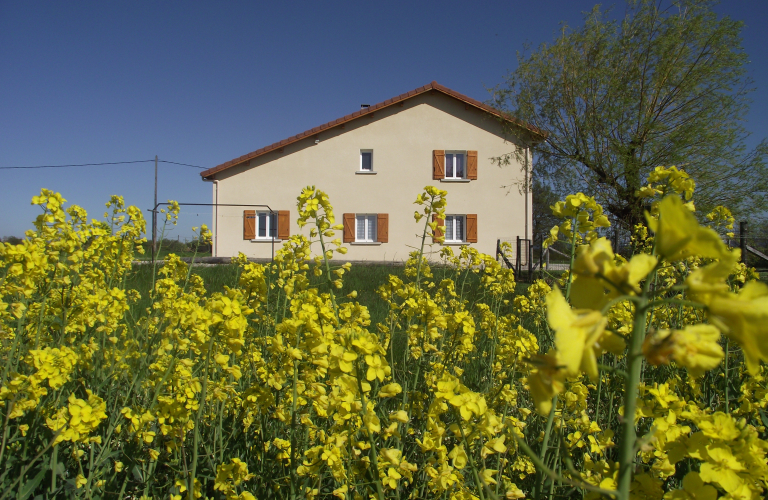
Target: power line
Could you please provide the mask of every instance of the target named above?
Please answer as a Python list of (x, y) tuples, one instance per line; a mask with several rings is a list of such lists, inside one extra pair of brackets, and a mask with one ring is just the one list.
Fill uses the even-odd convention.
[(194, 165), (182, 163), (172, 162), (173, 161), (157, 160), (161, 163), (166, 163), (178, 165), (191, 167), (201, 169), (205, 169), (208, 167), (205, 167)]
[(123, 164), (141, 163), (155, 161), (153, 160), (139, 160), (135, 161), (115, 162), (92, 163), (84, 164), (55, 165), (26, 166), (6, 167), (0, 167), (0, 169), (29, 169), (52, 168), (64, 168), (86, 166), (114, 165)]
[[(155, 160), (138, 160), (134, 161), (110, 162), (79, 164), (57, 165), (22, 166), (4, 167), (0, 167), (0, 169), (31, 169), (54, 168), (65, 168), (89, 166), (99, 166), (112, 165), (131, 164), (152, 162)], [(163, 160), (157, 160), (161, 163), (167, 163), (176, 165), (185, 166), (201, 169), (205, 169), (206, 167)]]

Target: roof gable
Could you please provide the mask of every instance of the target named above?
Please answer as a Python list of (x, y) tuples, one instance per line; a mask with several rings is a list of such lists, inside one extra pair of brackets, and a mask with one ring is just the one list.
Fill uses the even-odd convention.
[(526, 123), (512, 116), (502, 113), (498, 110), (481, 102), (445, 87), (434, 81), (429, 84), (360, 110), (288, 138), (226, 162), (200, 173), (203, 178), (208, 178), (220, 172), (281, 148), (322, 132), (345, 124), (363, 116), (370, 115), (376, 111), (402, 102), (406, 100), (433, 90), (440, 92), (515, 125), (542, 139), (546, 137), (546, 133), (534, 126)]

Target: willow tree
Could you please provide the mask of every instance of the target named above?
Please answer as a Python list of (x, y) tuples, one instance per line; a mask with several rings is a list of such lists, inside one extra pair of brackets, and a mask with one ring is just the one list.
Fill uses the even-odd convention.
[(537, 148), (533, 174), (562, 193), (577, 190), (594, 193), (614, 217), (630, 226), (642, 219), (643, 201), (635, 194), (650, 170), (659, 165), (676, 165), (686, 170), (697, 182), (697, 204), (703, 209), (722, 203), (739, 210), (765, 206), (767, 177), (765, 161), (768, 145), (763, 141), (753, 151), (746, 148), (747, 133), (742, 122), (748, 109), (751, 84), (744, 68), (748, 61), (740, 40), (741, 22), (715, 14), (712, 0), (629, 0), (624, 18), (616, 20), (596, 7), (585, 16), (583, 27), (572, 29), (564, 25), (552, 44), (544, 44), (528, 55), (518, 54), (518, 67), (495, 92), (495, 104), (550, 134)]

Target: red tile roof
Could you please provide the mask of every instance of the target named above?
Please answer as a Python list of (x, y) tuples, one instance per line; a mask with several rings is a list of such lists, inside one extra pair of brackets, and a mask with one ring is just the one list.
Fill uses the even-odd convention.
[(203, 171), (200, 175), (204, 178), (208, 178), (222, 171), (283, 147), (332, 128), (342, 125), (365, 115), (369, 115), (379, 110), (432, 90), (436, 90), (516, 125), (543, 139), (547, 137), (547, 133), (510, 115), (504, 114), (492, 107), (441, 85), (434, 81), (429, 84), (360, 110), (265, 147), (226, 162), (210, 169)]

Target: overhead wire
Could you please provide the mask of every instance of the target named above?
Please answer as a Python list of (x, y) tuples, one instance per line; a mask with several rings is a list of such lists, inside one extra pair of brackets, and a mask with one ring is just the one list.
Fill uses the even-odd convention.
[(205, 167), (194, 165), (169, 161), (163, 160), (158, 160), (158, 162), (178, 165), (185, 166), (202, 169), (206, 169), (208, 167)]
[(113, 165), (139, 163), (149, 162), (155, 160), (138, 160), (134, 161), (114, 162), (91, 163), (81, 164), (55, 165), (24, 166), (4, 167), (0, 167), (0, 169), (29, 169), (52, 168), (66, 168), (73, 167), (90, 166)]
[[(54, 168), (65, 168), (89, 166), (119, 165), (124, 164), (131, 164), (152, 162), (156, 161), (153, 159), (148, 160), (139, 160), (133, 161), (111, 162), (91, 163), (79, 164), (55, 165), (22, 166), (0, 167), (0, 169), (31, 169)], [(201, 169), (205, 169), (206, 167), (164, 160), (158, 160), (159, 163), (165, 163), (196, 168)]]

